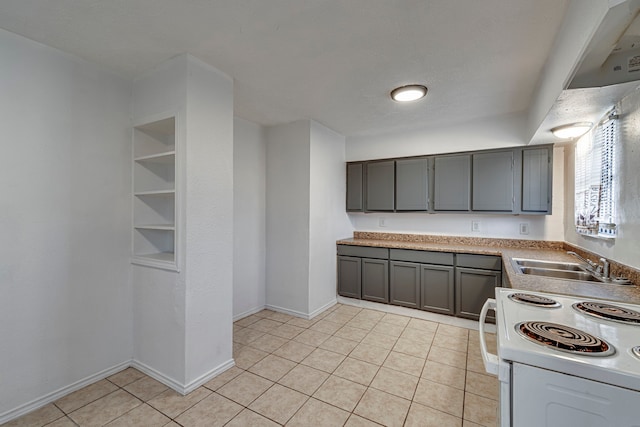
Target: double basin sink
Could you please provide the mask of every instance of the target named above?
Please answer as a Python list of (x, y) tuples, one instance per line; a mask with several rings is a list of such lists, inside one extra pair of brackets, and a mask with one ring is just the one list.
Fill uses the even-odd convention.
[(606, 278), (592, 271), (589, 271), (585, 266), (575, 263), (546, 261), (530, 259), (513, 258), (512, 263), (517, 271), (523, 274), (541, 276), (552, 278), (609, 284), (628, 285), (632, 284), (627, 279), (621, 278)]

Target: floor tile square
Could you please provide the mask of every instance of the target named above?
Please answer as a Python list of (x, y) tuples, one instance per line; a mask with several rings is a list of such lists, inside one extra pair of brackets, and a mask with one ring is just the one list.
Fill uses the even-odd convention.
[(418, 377), (404, 373), (382, 367), (378, 372), (371, 383), (370, 387), (386, 392), (405, 399), (412, 400), (413, 396), (419, 381)]
[(397, 337), (387, 335), (374, 332), (370, 332), (362, 341), (362, 343), (371, 345), (383, 348), (389, 350), (393, 348), (397, 340)]
[(342, 326), (343, 326), (354, 317), (354, 314), (349, 314), (338, 312), (337, 310), (332, 313), (326, 316), (324, 320), (330, 321), (334, 323), (336, 323)]
[(425, 359), (419, 358), (402, 353), (392, 351), (386, 359), (383, 365), (384, 367), (419, 377), (421, 375), (423, 367), (425, 363)]
[(462, 369), (429, 360), (427, 360), (422, 373), (422, 377), (430, 381), (446, 385), (463, 390), (465, 386), (465, 378), (467, 374), (464, 369)]
[(342, 426), (346, 421), (350, 414), (343, 410), (318, 400), (311, 398), (306, 402), (287, 424), (288, 427), (308, 427), (312, 426), (317, 427), (325, 427)]
[(431, 346), (429, 343), (411, 340), (406, 338), (400, 337), (393, 348), (393, 352), (394, 351), (406, 354), (424, 359), (426, 359)]
[(246, 371), (217, 390), (218, 393), (244, 406), (249, 404), (273, 385), (273, 382), (249, 372)]
[(294, 338), (295, 341), (299, 342), (316, 347), (318, 346), (328, 339), (332, 335), (317, 331), (308, 329), (303, 332)]
[(191, 407), (211, 394), (211, 390), (201, 387), (186, 395), (179, 394), (173, 390), (169, 389), (157, 396), (147, 402), (151, 406), (170, 418), (175, 418), (180, 414), (187, 410)]
[(368, 332), (374, 328), (378, 322), (378, 320), (369, 319), (365, 318), (357, 318), (357, 316), (345, 324), (345, 326), (353, 327), (355, 328), (362, 329)]
[(316, 347), (294, 341), (289, 341), (281, 347), (274, 351), (273, 354), (280, 357), (299, 363), (311, 353)]
[(348, 356), (350, 357), (367, 362), (377, 365), (382, 365), (390, 351), (386, 349), (362, 343), (359, 343)]
[(269, 353), (246, 346), (245, 346), (234, 352), (234, 359), (235, 363), (238, 368), (246, 370), (262, 359), (268, 355)]
[(243, 408), (238, 404), (214, 392), (209, 396), (198, 403), (183, 413), (174, 420), (184, 427), (212, 427), (223, 426), (240, 412)]
[(331, 351), (318, 348), (312, 352), (309, 356), (302, 361), (301, 364), (305, 365), (330, 373), (334, 371), (340, 364), (344, 360), (346, 356)]
[(280, 322), (285, 323), (294, 318), (294, 316), (284, 313), (272, 311), (267, 317), (269, 319)]
[(345, 325), (333, 335), (337, 337), (359, 342), (368, 334), (368, 331), (360, 328), (356, 328), (348, 325)]
[(288, 342), (288, 340), (283, 338), (272, 335), (268, 333), (250, 342), (248, 346), (265, 352), (270, 353), (274, 351), (280, 347)]
[(123, 415), (110, 422), (105, 426), (112, 427), (160, 427), (164, 426), (172, 420), (147, 404), (142, 404)]
[(243, 328), (248, 326), (252, 324), (261, 319), (261, 317), (255, 315), (252, 315), (245, 317), (234, 322), (234, 325), (237, 325), (243, 327)]
[(284, 323), (267, 318), (263, 318), (248, 326), (247, 328), (267, 333), (278, 327)]
[(405, 423), (405, 427), (462, 427), (462, 419), (426, 406), (413, 402), (411, 406)]
[(452, 350), (465, 352), (467, 351), (468, 341), (466, 338), (459, 337), (454, 335), (453, 336), (449, 336), (437, 333), (434, 338), (432, 345), (447, 348)]
[(306, 329), (286, 323), (270, 331), (270, 334), (283, 338), (287, 339), (291, 339), (298, 335)]
[(64, 417), (64, 413), (52, 403), (50, 403), (40, 408), (21, 417), (2, 425), (4, 427), (15, 427), (42, 426)]
[(347, 421), (344, 427), (378, 427), (381, 425), (372, 421), (371, 421), (359, 416), (352, 413), (348, 420)]
[(425, 343), (426, 344), (431, 344), (436, 334), (432, 331), (419, 329), (414, 329), (409, 327), (409, 324), (402, 333), (400, 338), (404, 338), (412, 341)]
[(106, 424), (131, 410), (143, 403), (138, 399), (122, 389), (118, 389), (112, 393), (101, 398), (68, 414), (71, 419), (76, 423), (83, 426), (100, 426)]
[(400, 427), (403, 425), (410, 406), (410, 401), (392, 395), (369, 387), (355, 409), (354, 413), (361, 416), (379, 423), (385, 426), (394, 427)]
[(229, 422), (225, 427), (278, 427), (278, 424), (248, 409), (244, 409)]
[(458, 389), (442, 384), (432, 382), (424, 379), (420, 379), (419, 383), (414, 396), (413, 401), (450, 414), (456, 417), (462, 418), (463, 410), (464, 394), (463, 390)]
[(321, 319), (304, 319), (296, 317), (294, 317), (294, 318), (288, 321), (287, 324), (303, 328), (308, 328)]
[(233, 334), (233, 341), (237, 343), (243, 344), (245, 345), (258, 338), (265, 334), (263, 332), (257, 329), (245, 328), (238, 332)]
[(465, 393), (464, 415), (463, 419), (468, 420), (487, 427), (492, 427), (496, 425), (498, 405), (497, 401), (479, 396), (471, 393)]
[(318, 347), (320, 348), (342, 354), (346, 356), (358, 345), (358, 342), (342, 338), (335, 336), (331, 336)]
[(249, 409), (281, 424), (285, 424), (298, 410), (307, 400), (309, 397), (303, 394), (280, 385), (276, 384), (249, 405)]
[(374, 332), (392, 336), (398, 338), (404, 330), (405, 326), (396, 325), (391, 323), (380, 321), (371, 331)]
[(297, 365), (296, 363), (286, 359), (273, 355), (269, 355), (251, 367), (248, 371), (265, 378), (266, 378), (272, 381), (277, 381)]
[(436, 322), (420, 319), (415, 318), (411, 318), (411, 319), (407, 325), (407, 328), (412, 329), (416, 329), (424, 331), (428, 331), (434, 333), (435, 333), (437, 329), (439, 324)]
[(411, 319), (410, 317), (399, 315), (388, 313), (386, 313), (380, 320), (380, 322), (384, 323), (388, 323), (399, 326), (406, 327)]
[(312, 395), (324, 382), (329, 377), (328, 373), (303, 365), (298, 365), (277, 382), (278, 383), (307, 395)]
[(445, 364), (462, 369), (466, 369), (466, 361), (467, 355), (466, 353), (435, 346), (432, 345), (428, 355), (426, 359)]
[(454, 336), (460, 338), (468, 339), (469, 333), (469, 329), (461, 327), (454, 326), (441, 323), (438, 324), (437, 334), (449, 336)]
[(348, 411), (352, 411), (356, 406), (367, 388), (360, 384), (332, 375), (325, 382), (313, 395), (313, 397)]
[(327, 319), (322, 319), (310, 327), (309, 329), (325, 333), (331, 335), (333, 334), (344, 325), (336, 323), (326, 320)]
[(165, 391), (168, 390), (168, 387), (156, 380), (150, 377), (145, 376), (131, 383), (124, 387), (124, 389), (138, 398), (143, 401), (147, 401)]
[[(68, 416), (64, 416), (64, 417), (58, 419), (51, 423), (46, 424), (46, 427), (77, 427), (77, 423), (76, 425)], [(3, 427), (7, 426), (11, 426), (14, 425), (10, 423), (8, 424), (3, 424)], [(22, 425), (29, 426), (33, 424), (19, 424)], [(36, 425), (40, 425), (42, 424), (38, 424)]]
[[(118, 387), (109, 381), (105, 380), (101, 380), (69, 394), (59, 399), (55, 402), (56, 406), (67, 414), (83, 406), (109, 394), (118, 389)], [(131, 370), (136, 373), (140, 372), (136, 370)]]
[(119, 387), (123, 387), (145, 376), (145, 374), (132, 367), (129, 367), (115, 374), (108, 377), (107, 379)]
[(334, 372), (334, 374), (341, 377), (358, 383), (367, 386), (371, 383), (379, 368), (379, 366), (348, 357), (343, 362)]
[(237, 367), (238, 366), (233, 366), (215, 377), (203, 385), (207, 388), (213, 391), (217, 390), (219, 388), (233, 379), (245, 371)]
[(486, 375), (470, 371), (468, 371), (466, 377), (465, 391), (471, 393), (487, 398), (495, 400), (499, 400), (499, 382), (496, 376), (490, 375)]

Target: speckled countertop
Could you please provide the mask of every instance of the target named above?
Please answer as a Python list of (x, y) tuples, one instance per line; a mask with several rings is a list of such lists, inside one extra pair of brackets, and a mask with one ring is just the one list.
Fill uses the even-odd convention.
[[(563, 242), (501, 239), (481, 239), (461, 237), (433, 236), (401, 234), (355, 232), (354, 237), (337, 241), (337, 244), (444, 252), (492, 255), (502, 256), (505, 274), (512, 288), (522, 290), (588, 297), (640, 304), (640, 287), (633, 285), (617, 285), (567, 280), (528, 275), (517, 272), (511, 262), (511, 258), (526, 258), (552, 261), (577, 262), (576, 258), (567, 254)], [(637, 284), (636, 270), (631, 269), (631, 280)]]

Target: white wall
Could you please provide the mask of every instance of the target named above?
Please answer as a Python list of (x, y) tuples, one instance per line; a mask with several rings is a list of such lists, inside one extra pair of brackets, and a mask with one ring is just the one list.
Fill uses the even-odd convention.
[(234, 213), (233, 290), (233, 311), (234, 319), (240, 318), (262, 309), (266, 302), (266, 254), (266, 139), (264, 127), (235, 116), (234, 121)]
[(346, 170), (344, 161), (345, 149), (345, 138), (322, 125), (312, 121), (310, 128), (310, 181), (309, 204), (310, 208), (309, 229), (309, 314), (313, 314), (336, 302), (336, 240), (352, 235), (352, 228), (345, 211), (346, 189)]
[(310, 121), (298, 121), (293, 123), (267, 128), (267, 180), (266, 225), (267, 252), (266, 267), (266, 302), (268, 306), (303, 316), (308, 315), (309, 291), (308, 283), (309, 277), (309, 189), (310, 179), (309, 172), (310, 146), (309, 141)]
[[(560, 241), (564, 240), (564, 152), (562, 147), (554, 147), (554, 155), (552, 215), (545, 216), (525, 215), (457, 214), (379, 213), (350, 213), (349, 217), (355, 230), (363, 231), (398, 232), (479, 237), (554, 240)], [(346, 161), (364, 160), (499, 148), (523, 145), (520, 133), (523, 120), (522, 115), (509, 115), (490, 119), (460, 124), (456, 126), (415, 130), (409, 132), (368, 137), (346, 138)], [(519, 234), (521, 222), (529, 224), (530, 232), (527, 236)], [(480, 221), (480, 232), (471, 232), (471, 221)], [(380, 227), (380, 218), (385, 218), (385, 227)]]
[(625, 98), (618, 104), (620, 115), (619, 127), (620, 133), (620, 142), (617, 147), (616, 162), (618, 177), (614, 182), (617, 187), (618, 198), (616, 198), (617, 210), (618, 235), (615, 241), (596, 239), (576, 234), (574, 224), (574, 160), (574, 144), (567, 146), (565, 185), (567, 198), (565, 217), (565, 233), (567, 241), (588, 250), (605, 257), (636, 268), (640, 268), (640, 175), (638, 171), (640, 160), (640, 90), (636, 90)]
[(132, 355), (130, 269), (129, 264), (130, 242), (130, 84), (79, 59), (0, 29), (0, 91), (3, 99), (0, 106), (3, 128), (0, 180), (3, 184), (0, 200), (0, 258), (0, 423), (53, 397), (52, 393), (72, 384), (129, 361)]
[(233, 80), (216, 69), (193, 57), (187, 55), (187, 98), (186, 121), (187, 126), (185, 178), (185, 230), (186, 250), (185, 254), (186, 294), (186, 362), (185, 387), (190, 390), (199, 385), (206, 378), (232, 366), (232, 314), (233, 285), (233, 189), (234, 185), (233, 122)]

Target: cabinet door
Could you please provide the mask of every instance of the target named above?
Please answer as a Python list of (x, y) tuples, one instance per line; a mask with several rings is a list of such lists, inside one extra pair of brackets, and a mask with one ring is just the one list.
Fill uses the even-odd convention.
[[(455, 288), (456, 294), (456, 316), (477, 320), (484, 303), (488, 298), (493, 298), (495, 294), (495, 287), (499, 287), (501, 283), (501, 273), (497, 271), (492, 271), (468, 268), (456, 267), (456, 274)], [(490, 316), (486, 318), (495, 321), (495, 317)]]
[(362, 299), (379, 302), (388, 303), (389, 299), (388, 272), (388, 261), (385, 260), (362, 258)]
[(522, 153), (522, 211), (526, 212), (551, 213), (552, 159), (552, 148), (548, 147), (542, 148), (524, 149)]
[(471, 159), (470, 155), (452, 155), (450, 156), (436, 156), (434, 162), (434, 210), (439, 211), (465, 211), (469, 210), (470, 204), (470, 187)]
[(366, 211), (394, 211), (394, 167), (395, 163), (392, 159), (391, 161), (366, 163), (366, 192), (367, 196), (366, 201)]
[(337, 280), (338, 294), (347, 297), (361, 299), (361, 259), (356, 257), (338, 256), (337, 260), (338, 268), (338, 276)]
[(511, 212), (514, 208), (514, 171), (513, 167), (514, 157), (514, 150), (504, 151), (473, 154), (473, 171), (472, 210), (477, 211), (498, 211)]
[(390, 261), (389, 265), (390, 271), (390, 303), (413, 308), (418, 308), (420, 303), (420, 264), (395, 261)]
[(421, 265), (421, 297), (420, 308), (424, 310), (453, 315), (454, 313), (454, 267), (450, 266), (428, 265)]
[(347, 171), (346, 208), (347, 211), (363, 211), (363, 163), (351, 163), (347, 165)]
[(396, 211), (426, 211), (428, 207), (428, 159), (424, 158), (418, 159), (396, 160), (396, 179), (395, 183), (396, 187)]

